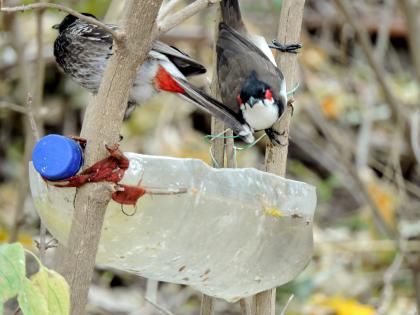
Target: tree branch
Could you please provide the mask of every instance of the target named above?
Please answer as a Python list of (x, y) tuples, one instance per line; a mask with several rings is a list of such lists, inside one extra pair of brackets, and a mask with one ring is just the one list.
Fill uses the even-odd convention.
[(154, 307), (160, 312), (163, 314), (168, 315), (174, 315), (173, 313), (156, 303), (150, 299), (146, 297), (144, 297), (144, 300), (150, 304)]
[(184, 0), (169, 0), (167, 4), (163, 4), (159, 11), (158, 18), (158, 22), (161, 22), (163, 18), (164, 18), (172, 11), (174, 7), (183, 1)]
[[(300, 37), (303, 15), (303, 11), (305, 0), (283, 0), (279, 23), (278, 36), (278, 40), (282, 43), (296, 43), (300, 41)], [(267, 172), (273, 173), (281, 176), (285, 176), (288, 150), (288, 146), (273, 145), (268, 142), (265, 157), (265, 168)], [(287, 87), (293, 87), (297, 80), (296, 72), (297, 72), (297, 54), (277, 54), (276, 61), (284, 75)], [(276, 288), (260, 293), (255, 296), (255, 304), (256, 314), (261, 315), (275, 315), (275, 306)], [(274, 129), (280, 133), (285, 132), (285, 140), (287, 141), (291, 115), (291, 111), (288, 107), (281, 119), (274, 125)]]
[[(109, 60), (97, 95), (88, 106), (82, 128), (81, 137), (88, 139), (84, 157), (86, 167), (107, 156), (104, 144), (113, 144), (118, 142), (122, 123), (130, 92), (134, 82), (139, 67), (146, 58), (156, 34), (156, 17), (162, 0), (145, 0), (141, 1), (129, 0), (126, 4), (122, 29), (127, 30), (126, 39), (123, 43), (117, 42), (115, 52)], [(77, 315), (83, 314), (87, 301), (88, 291), (92, 276), (106, 208), (111, 197), (111, 193), (106, 183), (92, 183), (79, 188), (76, 196), (74, 213), (66, 251), (62, 253), (61, 262), (58, 267), (67, 280), (71, 288), (71, 315)]]
[(105, 31), (111, 34), (116, 42), (121, 42), (124, 37), (124, 33), (112, 29), (107, 25), (92, 17), (86, 16), (74, 10), (62, 5), (50, 3), (33, 3), (35, 4), (26, 5), (11, 7), (1, 7), (1, 12), (17, 12), (22, 11), (20, 12), (31, 10), (36, 10), (55, 9), (66, 12), (88, 23), (93, 24), (99, 27)]
[(15, 104), (7, 101), (0, 101), (0, 109), (8, 109), (18, 113), (26, 115), (27, 113), (27, 111), (25, 107), (20, 105)]
[[(210, 149), (213, 163), (213, 167), (222, 168), (224, 165), (224, 155), (225, 151), (224, 140), (223, 138), (214, 138), (212, 146)], [(218, 85), (218, 80), (216, 68), (217, 64), (216, 45), (216, 40), (213, 46), (212, 56), (213, 54), (213, 71), (212, 80), (210, 85), (211, 95), (216, 98), (220, 99), (220, 93)], [(213, 315), (214, 313), (215, 299), (210, 296), (203, 294), (202, 297), (201, 304), (200, 315)], [(216, 134), (223, 133), (225, 128), (223, 122), (211, 116), (211, 132), (213, 135)], [(218, 35), (218, 25), (221, 20), (221, 12), (219, 6), (216, 11), (215, 22), (215, 39)]]
[(419, 139), (420, 119), (420, 111), (417, 111), (412, 115), (410, 123), (411, 123), (411, 145), (418, 164), (420, 165), (420, 143)]
[(418, 53), (420, 49), (420, 40), (419, 36), (420, 28), (420, 23), (418, 17), (418, 4), (411, 0), (400, 0), (398, 2), (402, 11), (405, 16), (405, 21), (408, 32), (409, 46), (410, 53), (416, 75), (417, 83), (420, 84), (420, 57)]
[(165, 33), (174, 27), (196, 14), (200, 11), (214, 4), (219, 2), (221, 0), (197, 0), (192, 3), (181, 10), (163, 19), (163, 21), (159, 22), (158, 27), (159, 34)]

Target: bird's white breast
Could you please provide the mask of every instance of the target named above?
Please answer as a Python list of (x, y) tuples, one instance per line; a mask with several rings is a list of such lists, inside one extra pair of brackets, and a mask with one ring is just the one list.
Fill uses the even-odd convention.
[(256, 103), (252, 107), (247, 103), (241, 106), (242, 113), (244, 118), (249, 125), (255, 130), (261, 130), (269, 128), (276, 122), (279, 116), (278, 108), (273, 101), (269, 101), (265, 100), (265, 105), (260, 101)]

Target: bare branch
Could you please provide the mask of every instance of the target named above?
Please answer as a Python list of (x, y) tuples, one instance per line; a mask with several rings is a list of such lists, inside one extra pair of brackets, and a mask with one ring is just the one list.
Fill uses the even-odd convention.
[[(43, 55), (43, 24), (44, 10), (37, 10), (36, 25), (37, 31), (36, 35), (37, 49), (37, 58), (35, 71), (34, 86), (33, 91), (34, 89), (35, 103), (27, 102), (28, 114), (32, 131), (32, 132), (37, 142), (44, 131), (42, 119), (33, 115), (33, 108), (37, 114), (42, 103), (44, 93), (43, 92), (45, 80), (45, 61)], [(47, 229), (42, 219), (40, 219), (40, 231), (39, 254), (41, 261), (45, 263), (45, 256), (47, 248), (46, 239)]]
[(292, 300), (293, 300), (294, 296), (294, 294), (292, 294), (287, 301), (280, 314), (281, 315), (285, 315), (288, 307)]
[[(279, 25), (277, 39), (283, 43), (296, 43), (300, 41), (300, 38), (305, 0), (283, 0), (279, 21)], [(273, 145), (269, 143), (266, 148), (265, 157), (265, 171), (282, 176), (286, 176), (286, 169), (288, 150), (288, 146)], [(297, 58), (296, 54), (277, 54), (276, 61), (282, 71), (286, 81), (286, 86), (290, 87), (294, 86), (297, 81)], [(254, 300), (256, 313), (260, 315), (270, 315), (275, 314), (275, 306), (276, 288), (256, 294)], [(272, 127), (278, 132), (284, 132), (287, 141), (291, 116), (291, 111), (288, 106), (281, 119)]]
[(214, 4), (219, 2), (221, 0), (197, 0), (192, 3), (181, 10), (173, 14), (166, 18), (158, 24), (158, 28), (159, 34), (165, 33), (171, 29), (197, 13), (202, 10)]
[(34, 140), (36, 140), (36, 141), (40, 139), (40, 134), (37, 127), (33, 112), (32, 106), (33, 102), (32, 95), (29, 93), (28, 93), (26, 106), (27, 110), (28, 119), (30, 123), (31, 128)]
[(150, 298), (144, 297), (145, 301), (146, 301), (157, 309), (157, 310), (166, 315), (174, 315), (173, 313), (161, 306), (149, 299)]
[(169, 0), (167, 4), (163, 5), (162, 6), (159, 12), (158, 17), (158, 21), (161, 22), (163, 18), (164, 18), (172, 11), (174, 7), (183, 1), (184, 0)]
[(16, 112), (22, 114), (27, 114), (26, 108), (20, 105), (15, 104), (10, 102), (4, 101), (0, 101), (0, 109), (8, 109)]
[(395, 0), (385, 0), (384, 5), (383, 11), (381, 15), (381, 23), (379, 27), (378, 35), (374, 53), (379, 63), (382, 63), (389, 44), (389, 36), (391, 23), (395, 8)]
[[(224, 155), (225, 151), (224, 146), (224, 138), (217, 138), (213, 140), (210, 150), (211, 157), (213, 161), (213, 166), (218, 168), (224, 166)], [(216, 43), (214, 43), (212, 53), (213, 57), (213, 61), (212, 65), (213, 69), (214, 69), (210, 86), (211, 95), (216, 98), (220, 98), (220, 93), (218, 83), (217, 71), (215, 71), (217, 63), (216, 47)], [(203, 294), (201, 302), (200, 315), (214, 315), (215, 299), (210, 296)], [(214, 134), (224, 133), (225, 126), (223, 122), (218, 120), (213, 116), (211, 119), (211, 133)], [(215, 39), (218, 35), (218, 25), (221, 20), (221, 15), (220, 8), (216, 11), (215, 22)]]
[(409, 48), (411, 57), (413, 63), (413, 67), (417, 80), (417, 84), (420, 84), (420, 58), (418, 52), (420, 48), (420, 41), (418, 36), (420, 29), (420, 25), (418, 17), (418, 9), (417, 5), (415, 1), (409, 0), (401, 0), (397, 1), (405, 17), (405, 21), (408, 32)]
[(417, 111), (412, 115), (411, 120), (411, 145), (418, 164), (420, 165), (420, 144), (419, 139), (420, 115), (420, 111)]
[(403, 261), (403, 255), (397, 254), (394, 259), (392, 263), (385, 272), (383, 277), (384, 287), (381, 296), (379, 306), (377, 310), (378, 315), (385, 315), (389, 310), (389, 306), (392, 300), (393, 290), (393, 280), (396, 274), (400, 268)]
[(93, 24), (99, 27), (105, 31), (111, 34), (116, 42), (121, 42), (124, 38), (124, 33), (120, 31), (113, 30), (107, 25), (92, 17), (86, 16), (74, 10), (62, 5), (50, 3), (33, 3), (35, 4), (26, 5), (11, 7), (2, 7), (1, 10), (3, 12), (17, 12), (22, 11), (20, 12), (31, 10), (36, 10), (55, 9), (66, 12), (88, 23)]

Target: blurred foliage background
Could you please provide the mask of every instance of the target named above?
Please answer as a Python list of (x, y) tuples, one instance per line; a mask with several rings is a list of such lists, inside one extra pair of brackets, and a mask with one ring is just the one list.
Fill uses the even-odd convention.
[[(326, 0), (306, 0), (300, 59), (300, 86), (296, 95), (290, 135), (287, 177), (316, 185), (319, 199), (316, 213), (314, 258), (303, 273), (294, 281), (278, 289), (278, 304), (283, 305), (294, 294), (286, 314), (336, 315), (369, 315), (376, 314), (405, 315), (416, 314), (416, 294), (419, 301), (419, 274), (420, 199), (419, 82), (417, 39), (420, 30), (416, 20), (419, 2), (407, 0), (332, 1)], [(38, 238), (39, 220), (27, 189), (27, 161), (33, 141), (26, 119), (26, 96), (28, 91), (43, 100), (34, 109), (36, 118), (46, 134), (78, 135), (89, 94), (73, 82), (58, 69), (52, 53), (53, 42), (58, 33), (50, 28), (64, 17), (64, 13), (48, 9), (43, 17), (42, 59), (45, 70), (45, 80), (35, 75), (37, 67), (36, 13), (1, 14), (0, 41), (0, 242), (17, 239), (28, 248), (35, 250), (33, 240)], [(199, 158), (210, 164), (209, 144), (202, 137), (210, 132), (210, 117), (175, 96), (162, 93), (134, 112), (121, 131), (124, 138), (121, 144), (123, 150), (150, 154)], [(98, 268), (90, 294), (89, 314), (159, 314), (157, 310), (142, 299), (146, 292), (146, 280), (126, 273)], [(215, 8), (209, 8), (161, 37), (165, 42), (173, 44), (208, 66), (208, 74), (192, 79), (196, 85), (207, 89), (211, 74)], [(264, 35), (269, 42), (276, 36), (281, 0), (241, 0), (242, 11), (250, 31)], [(176, 314), (199, 314), (200, 294), (189, 287), (160, 283), (157, 300), (160, 305)], [(58, 2), (82, 12), (89, 12), (108, 22), (118, 23), (124, 1), (67, 0)], [(263, 168), (265, 144), (264, 139), (252, 148), (237, 153), (238, 167)], [(216, 314), (239, 314), (239, 305), (216, 301)], [(352, 26), (336, 3), (347, 3), (357, 27)], [(4, 5), (28, 4), (34, 1), (4, 1)], [(368, 49), (363, 50), (363, 38), (368, 38)], [(43, 96), (36, 94), (38, 84), (42, 87)], [(372, 58), (379, 70), (372, 67)]]

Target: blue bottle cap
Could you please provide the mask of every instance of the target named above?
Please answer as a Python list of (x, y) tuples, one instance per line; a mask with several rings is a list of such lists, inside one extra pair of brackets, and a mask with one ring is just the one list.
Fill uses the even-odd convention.
[(42, 138), (36, 143), (32, 153), (32, 159), (35, 169), (45, 178), (51, 180), (58, 180), (65, 179), (76, 174), (82, 165), (83, 159), (83, 154), (80, 145), (75, 141), (69, 138), (60, 135), (52, 134)]

